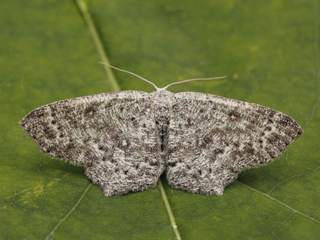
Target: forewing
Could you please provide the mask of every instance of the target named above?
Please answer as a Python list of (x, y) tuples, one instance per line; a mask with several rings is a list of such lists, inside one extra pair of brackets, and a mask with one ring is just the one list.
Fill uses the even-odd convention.
[(106, 196), (124, 194), (130, 191), (138, 191), (154, 187), (164, 168), (164, 162), (159, 157), (159, 146), (155, 129), (154, 113), (148, 93), (133, 91), (116, 92), (100, 94), (61, 101), (43, 106), (33, 111), (21, 120), (20, 124), (42, 151), (53, 157), (65, 161), (69, 160), (73, 165), (86, 165), (86, 175), (95, 183), (101, 186)]
[(225, 98), (208, 94), (183, 92), (175, 94), (176, 101), (173, 103), (170, 124), (168, 150), (168, 160), (167, 177), (170, 185), (174, 188), (186, 190), (193, 193), (200, 193), (208, 195), (213, 194), (222, 195), (224, 187), (235, 180), (239, 172), (247, 168), (256, 167), (269, 163), (284, 152), (288, 145), (300, 136), (304, 132), (301, 128), (293, 119), (282, 113), (266, 107), (254, 104)]

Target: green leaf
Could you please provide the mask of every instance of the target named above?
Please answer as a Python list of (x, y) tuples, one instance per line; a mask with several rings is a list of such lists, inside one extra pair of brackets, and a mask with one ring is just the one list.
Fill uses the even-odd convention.
[[(268, 166), (248, 170), (240, 174), (239, 179), (226, 188), (223, 196), (205, 196), (171, 189), (163, 176), (161, 180), (182, 239), (316, 239), (320, 234), (320, 137), (320, 55), (319, 48), (320, 16), (320, 1), (234, 1), (175, 1), (91, 0), (88, 8), (111, 64), (138, 74), (161, 87), (176, 81), (200, 77), (229, 76), (226, 80), (187, 83), (170, 87), (171, 92), (192, 91), (209, 93), (260, 104), (283, 112), (294, 118), (305, 129), (305, 134), (288, 148), (284, 155)], [(93, 184), (85, 177), (83, 168), (70, 165), (50, 158), (40, 152), (19, 126), (18, 122), (30, 111), (40, 106), (64, 99), (113, 91), (109, 76), (98, 62), (102, 61), (87, 23), (75, 1), (43, 1), (1, 0), (0, 5), (1, 12), (0, 61), (1, 70), (0, 107), (0, 208), (0, 239), (176, 239), (159, 187), (142, 192), (128, 194), (124, 196), (105, 197), (99, 187)], [(113, 72), (121, 90), (141, 90), (151, 92), (153, 88), (141, 80), (120, 72)]]

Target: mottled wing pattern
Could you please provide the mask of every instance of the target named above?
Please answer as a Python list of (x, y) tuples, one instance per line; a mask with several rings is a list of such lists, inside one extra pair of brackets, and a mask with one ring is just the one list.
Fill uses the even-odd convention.
[(266, 107), (255, 104), (234, 100), (208, 94), (184, 92), (175, 94), (175, 100), (173, 104), (170, 125), (168, 147), (168, 161), (167, 176), (169, 183), (173, 188), (186, 190), (193, 193), (200, 193), (208, 195), (213, 194), (222, 195), (224, 187), (235, 180), (239, 172), (247, 168), (256, 167), (272, 162), (274, 158), (279, 157), (287, 147), (291, 143), (303, 133), (302, 129), (293, 119), (282, 113)]
[(59, 158), (64, 161), (68, 160), (75, 165), (84, 165), (86, 169), (86, 175), (95, 183), (101, 186), (106, 196), (125, 194), (130, 191), (140, 191), (155, 186), (158, 179), (165, 167), (164, 161), (159, 158), (159, 145), (157, 138), (153, 109), (149, 94), (136, 91), (124, 91), (100, 94), (61, 101), (43, 106), (33, 111), (21, 120), (20, 124), (42, 151), (55, 158)]

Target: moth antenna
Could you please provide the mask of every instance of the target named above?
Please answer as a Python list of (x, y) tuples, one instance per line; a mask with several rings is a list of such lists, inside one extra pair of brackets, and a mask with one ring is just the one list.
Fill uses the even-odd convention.
[(129, 71), (118, 68), (103, 62), (100, 62), (100, 63), (112, 68), (117, 70), (123, 72), (130, 74), (138, 78), (139, 78), (144, 81), (152, 85), (156, 90), (160, 90), (159, 89), (155, 84), (148, 80), (136, 74)]
[(177, 82), (172, 83), (164, 87), (163, 89), (167, 89), (169, 87), (173, 85), (175, 85), (187, 82), (194, 81), (206, 81), (211, 80), (222, 79), (228, 76), (221, 76), (221, 77), (205, 78), (198, 78), (185, 80)]
[(198, 78), (185, 80), (177, 82), (176, 82), (169, 84), (163, 88), (158, 88), (155, 84), (148, 80), (136, 74), (129, 71), (118, 68), (106, 63), (102, 62), (100, 62), (100, 63), (117, 70), (123, 72), (130, 74), (152, 85), (157, 90), (165, 90), (169, 87), (173, 85), (175, 85), (187, 82), (194, 81), (206, 81), (211, 80), (222, 79), (226, 77), (226, 76), (210, 78)]

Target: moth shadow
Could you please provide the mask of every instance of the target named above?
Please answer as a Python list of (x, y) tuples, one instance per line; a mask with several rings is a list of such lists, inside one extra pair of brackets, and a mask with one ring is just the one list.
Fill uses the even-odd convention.
[(252, 186), (260, 183), (260, 184), (266, 181), (268, 181), (269, 178), (270, 180), (270, 174), (268, 174), (268, 170), (264, 169), (260, 169), (255, 168), (251, 169), (248, 169), (242, 172), (238, 175), (237, 181), (247, 185)]
[(53, 159), (46, 156), (44, 160), (40, 165), (38, 169), (38, 172), (43, 175), (44, 175), (48, 178), (57, 178), (61, 180), (62, 181), (66, 181), (70, 182), (71, 181), (76, 183), (76, 179), (81, 179), (81, 178), (87, 181), (88, 180), (85, 175), (85, 170), (83, 166), (79, 166), (71, 165), (68, 161), (66, 162), (60, 161), (56, 161), (56, 159)]

